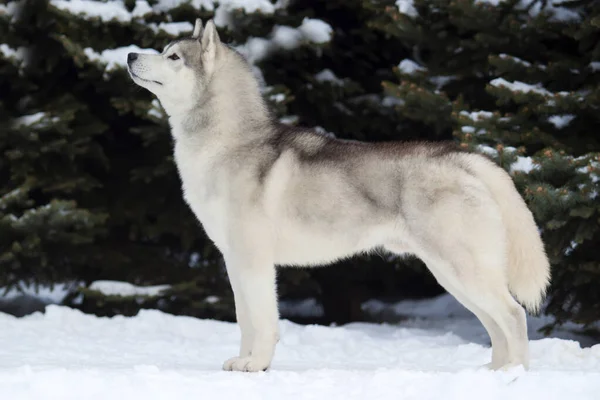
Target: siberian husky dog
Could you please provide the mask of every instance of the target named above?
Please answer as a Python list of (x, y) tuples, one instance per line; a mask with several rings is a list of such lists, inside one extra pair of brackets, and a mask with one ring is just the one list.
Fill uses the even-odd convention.
[(508, 174), (484, 156), (461, 151), (448, 143), (401, 142), (371, 143), (337, 140), (308, 129), (288, 127), (275, 122), (262, 98), (257, 81), (244, 57), (221, 42), (212, 19), (203, 30), (201, 20), (197, 20), (192, 36), (169, 43), (161, 54), (128, 53), (128, 70), (134, 82), (156, 95), (168, 115), (174, 141), (174, 155), (182, 183), (184, 198), (223, 255), (233, 292), (241, 339), (239, 355), (224, 362), (223, 369), (235, 371), (263, 371), (270, 366), (279, 337), (275, 265), (316, 266), (379, 248), (396, 254), (411, 253), (423, 260), (441, 285), (479, 318), (491, 337), (492, 349), (490, 368), (497, 369), (520, 365), (528, 368), (529, 358), (526, 313), (515, 298), (531, 312), (538, 310), (550, 278), (549, 264), (535, 221)]

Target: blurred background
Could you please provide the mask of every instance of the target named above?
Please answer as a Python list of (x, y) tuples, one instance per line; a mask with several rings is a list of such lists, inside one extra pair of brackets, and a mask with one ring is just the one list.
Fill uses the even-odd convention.
[[(542, 313), (549, 316), (544, 332), (567, 323), (600, 340), (600, 82), (600, 5), (598, 1), (514, 0), (128, 0), (100, 1), (27, 0), (0, 4), (0, 310), (20, 316), (43, 309), (47, 303), (59, 303), (101, 316), (134, 315), (142, 308), (153, 308), (179, 315), (234, 321), (232, 294), (221, 258), (184, 202), (172, 155), (172, 143), (165, 114), (151, 94), (133, 84), (124, 68), (127, 52), (162, 48), (173, 39), (191, 34), (195, 18), (215, 18), (221, 38), (247, 57), (262, 82), (263, 95), (283, 123), (313, 127), (341, 138), (370, 141), (403, 140), (454, 140), (467, 149), (487, 154), (510, 173), (538, 221), (553, 268), (552, 286)], [(384, 321), (396, 318), (371, 305), (437, 296), (444, 292), (419, 260), (374, 254), (311, 270), (280, 269), (278, 279), (282, 318), (304, 323), (344, 323), (352, 321)]]

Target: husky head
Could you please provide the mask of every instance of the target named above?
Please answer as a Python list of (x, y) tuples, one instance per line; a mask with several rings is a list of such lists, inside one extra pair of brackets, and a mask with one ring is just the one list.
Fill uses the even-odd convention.
[(197, 18), (192, 36), (188, 38), (177, 40), (167, 45), (161, 54), (151, 54), (129, 53), (127, 59), (128, 71), (134, 82), (156, 95), (169, 115), (173, 115), (179, 111), (186, 112), (185, 106), (197, 104), (224, 52), (229, 49), (221, 43), (215, 26), (212, 20), (208, 21), (205, 29), (203, 29), (201, 20)]

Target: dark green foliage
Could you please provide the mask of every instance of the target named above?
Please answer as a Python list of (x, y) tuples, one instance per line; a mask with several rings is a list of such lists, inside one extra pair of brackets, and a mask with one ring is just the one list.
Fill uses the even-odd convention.
[[(165, 33), (153, 35), (144, 24), (120, 24), (115, 22), (87, 21), (55, 8), (43, 0), (27, 3), (20, 22), (8, 26), (15, 31), (14, 47), (34, 42), (29, 63), (5, 67), (12, 76), (4, 72), (0, 78), (7, 81), (7, 98), (21, 99), (9, 102), (8, 111), (13, 117), (0, 138), (0, 148), (3, 153), (0, 174), (8, 178), (0, 189), (0, 268), (2, 285), (11, 287), (20, 281), (43, 283), (74, 280), (89, 283), (98, 279), (123, 280), (139, 284), (170, 283), (182, 290), (179, 308), (183, 310), (196, 300), (184, 294), (191, 290), (176, 283), (201, 281), (204, 289), (196, 294), (210, 296), (211, 288), (224, 287), (227, 281), (220, 269), (210, 267), (218, 264), (218, 256), (210, 247), (192, 214), (182, 200), (171, 152), (171, 141), (166, 122), (157, 112), (150, 114), (152, 96), (134, 87), (124, 70), (105, 71), (105, 65), (90, 59), (83, 48), (101, 49), (128, 45), (145, 37), (148, 47), (161, 47), (171, 39)], [(189, 268), (190, 255), (199, 249), (203, 252), (202, 267)], [(210, 278), (200, 279), (203, 269), (212, 271)], [(194, 315), (212, 315), (210, 310), (200, 310)], [(87, 300), (82, 304), (92, 311)]]
[[(398, 80), (385, 83), (387, 92), (406, 101), (396, 109), (405, 117), (418, 119), (435, 131), (451, 130), (465, 147), (488, 154), (511, 173), (539, 223), (553, 267), (553, 278), (546, 312), (553, 314), (559, 324), (568, 320), (589, 324), (600, 320), (600, 252), (592, 250), (600, 248), (599, 153), (600, 64), (592, 64), (600, 59), (600, 7), (598, 3), (572, 1), (564, 6), (579, 13), (580, 19), (556, 18), (551, 10), (539, 13), (532, 11), (544, 2), (531, 2), (530, 9), (524, 9), (518, 1), (502, 2), (496, 6), (464, 0), (449, 1), (416, 1), (418, 16), (414, 18), (399, 13), (396, 8), (386, 7), (373, 24), (414, 48), (414, 58), (422, 69), (409, 74), (396, 69)], [(518, 167), (524, 162), (533, 163), (533, 169)], [(439, 76), (450, 77), (440, 86)]]
[[(149, 25), (169, 21), (193, 22), (196, 17), (212, 18), (212, 10), (195, 10), (188, 4), (127, 22), (77, 16), (53, 6), (49, 1), (29, 1), (20, 23), (4, 24), (1, 29), (16, 30), (12, 46), (27, 45), (33, 58), (28, 66), (8, 64), (5, 78), (13, 119), (0, 140), (4, 163), (0, 170), (10, 180), (0, 188), (6, 207), (0, 208), (2, 259), (0, 284), (10, 287), (22, 281), (45, 283), (74, 280), (85, 285), (67, 298), (65, 302), (86, 311), (106, 315), (135, 313), (139, 308), (155, 307), (174, 313), (229, 319), (233, 316), (230, 291), (221, 258), (182, 199), (179, 183), (171, 153), (172, 145), (165, 114), (151, 94), (134, 85), (123, 68), (107, 66), (99, 57), (103, 50), (129, 46), (160, 49), (176, 37)], [(295, 2), (270, 14), (237, 10), (231, 12), (232, 29), (219, 29), (222, 40), (239, 46), (252, 37), (269, 38), (276, 25), (300, 26), (305, 17), (325, 20), (335, 28), (331, 43), (305, 43), (293, 50), (275, 49), (259, 64), (266, 81), (265, 95), (276, 115), (306, 126), (320, 126), (343, 137), (371, 140), (387, 140), (395, 138), (400, 127), (411, 127), (389, 107), (381, 107), (382, 93), (381, 80), (394, 78), (390, 68), (407, 51), (382, 33), (364, 28), (376, 11), (365, 8), (362, 2)], [(430, 276), (411, 272), (424, 270), (419, 262), (399, 276), (396, 262), (391, 264), (376, 256), (343, 262), (329, 271), (284, 270), (279, 275), (281, 299), (317, 298), (325, 304), (324, 322), (362, 319), (361, 302), (373, 296), (399, 294), (403, 284), (410, 295), (421, 295), (410, 284), (425, 281), (434, 294), (440, 290)], [(172, 289), (160, 297), (147, 298), (106, 296), (85, 287), (99, 279), (119, 280), (141, 285), (171, 283)], [(341, 78), (341, 83), (317, 79), (317, 74), (327, 68)], [(407, 138), (425, 138), (418, 129), (407, 129)], [(218, 296), (219, 302), (205, 302), (209, 296)], [(136, 2), (126, 4), (131, 12)], [(23, 114), (39, 117), (23, 119)], [(412, 277), (405, 283), (401, 276)]]
[[(511, 173), (541, 226), (553, 265), (554, 278), (547, 308), (558, 320), (591, 323), (600, 319), (600, 249), (599, 170), (599, 97), (600, 61), (600, 10), (596, 2), (572, 1), (567, 6), (581, 14), (581, 22), (555, 20), (551, 11), (534, 12), (547, 2), (535, 1), (525, 10), (517, 0), (508, 0), (495, 6), (468, 0), (415, 0), (413, 15), (400, 13), (395, 0), (295, 0), (271, 13), (231, 11), (229, 28), (219, 28), (221, 39), (238, 47), (252, 38), (270, 39), (277, 26), (299, 27), (305, 18), (322, 19), (334, 29), (330, 43), (304, 42), (294, 49), (274, 48), (256, 64), (265, 80), (264, 95), (277, 117), (302, 126), (319, 127), (339, 137), (370, 141), (457, 139), (466, 147), (487, 153)], [(123, 68), (106, 65), (99, 57), (104, 50), (130, 46), (161, 49), (175, 37), (156, 24), (213, 18), (214, 9), (196, 9), (189, 3), (125, 21), (78, 17), (43, 0), (27, 0), (18, 20), (0, 15), (0, 38), (13, 49), (25, 46), (30, 50), (10, 57), (0, 53), (0, 286), (11, 286), (23, 281), (42, 283), (77, 281), (85, 285), (67, 298), (66, 303), (100, 315), (134, 314), (141, 308), (156, 308), (173, 313), (231, 320), (233, 315), (231, 296), (221, 258), (182, 199), (166, 116), (151, 94), (134, 85)], [(279, 298), (290, 300), (317, 298), (324, 305), (325, 315), (319, 322), (362, 320), (361, 302), (374, 297), (390, 299), (431, 295), (442, 291), (418, 260), (402, 260), (376, 254), (343, 261), (328, 269), (280, 271)], [(109, 297), (87, 287), (99, 279), (121, 280), (140, 285), (170, 284), (172, 288), (156, 297)], [(574, 115), (562, 129), (549, 117)], [(530, 160), (537, 168), (520, 172), (513, 167)], [(515, 80), (532, 86), (523, 92), (510, 86)], [(125, 1), (129, 12), (137, 2)]]

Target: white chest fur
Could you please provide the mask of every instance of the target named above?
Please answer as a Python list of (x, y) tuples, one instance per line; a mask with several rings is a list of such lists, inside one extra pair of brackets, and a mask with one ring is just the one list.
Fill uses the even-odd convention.
[(208, 148), (199, 149), (184, 143), (176, 143), (174, 154), (181, 180), (184, 198), (202, 225), (209, 238), (223, 251), (227, 243), (226, 235), (227, 219), (227, 183), (228, 179), (219, 171), (215, 168), (216, 160), (219, 156), (218, 152)]

